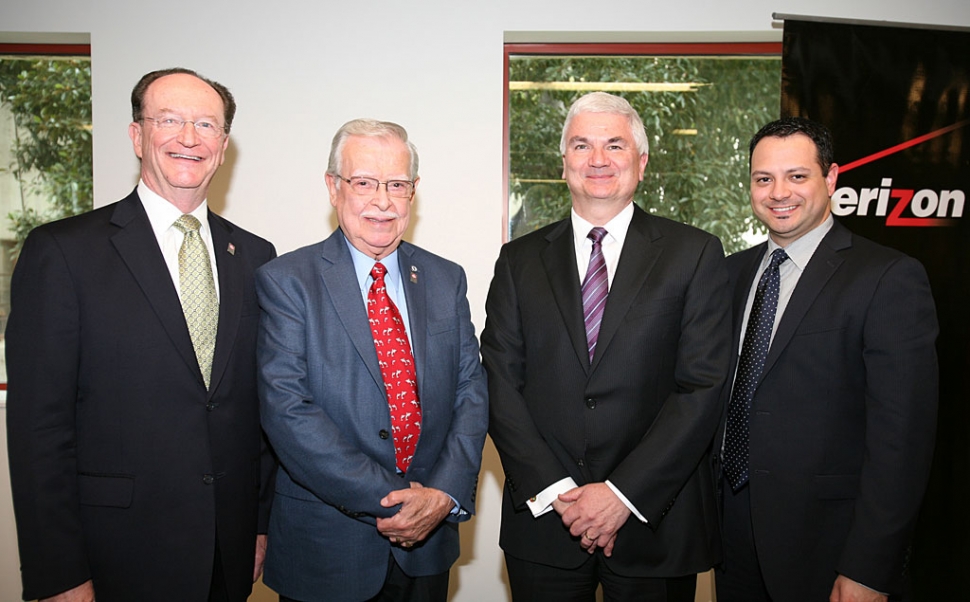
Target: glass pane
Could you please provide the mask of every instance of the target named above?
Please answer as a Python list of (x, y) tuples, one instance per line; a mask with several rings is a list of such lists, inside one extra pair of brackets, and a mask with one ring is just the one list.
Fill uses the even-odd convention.
[(562, 177), (562, 161), (559, 151), (562, 124), (571, 102), (589, 91), (604, 90), (625, 97), (639, 113), (645, 124), (650, 145), (650, 157), (644, 180), (637, 192), (634, 202), (649, 212), (699, 227), (720, 237), (728, 253), (751, 246), (744, 238), (763, 230), (753, 218), (748, 203), (748, 140), (762, 125), (779, 117), (781, 69), (781, 56), (511, 56), (510, 61), (510, 110), (509, 238), (517, 237), (568, 216), (571, 200)]
[[(45, 57), (19, 58), (0, 56), (0, 333), (4, 331), (10, 307), (9, 287), (12, 270), (20, 247), (30, 230), (40, 224), (91, 210), (93, 200), (91, 126), (91, 72), (89, 58)], [(6, 383), (6, 373), (0, 334), (0, 383)]]

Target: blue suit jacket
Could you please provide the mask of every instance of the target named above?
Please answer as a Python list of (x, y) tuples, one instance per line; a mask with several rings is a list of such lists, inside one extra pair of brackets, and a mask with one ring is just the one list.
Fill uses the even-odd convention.
[(400, 244), (398, 256), (402, 274), (416, 274), (404, 280), (422, 411), (422, 431), (412, 463), (405, 477), (396, 474), (389, 410), (369, 323), (345, 237), (339, 229), (323, 242), (291, 252), (264, 266), (257, 274), (257, 290), (262, 310), (258, 338), (259, 383), (263, 426), (281, 462), (271, 516), (265, 582), (283, 595), (302, 600), (358, 600), (373, 597), (384, 582), (390, 553), (409, 576), (431, 575), (447, 571), (459, 555), (457, 519), (452, 515), (421, 544), (407, 550), (392, 545), (376, 530), (376, 517), (391, 517), (398, 509), (381, 507), (380, 500), (391, 491), (409, 487), (411, 480), (449, 493), (467, 513), (460, 517), (467, 519), (472, 511), (488, 416), (486, 385), (466, 296), (466, 279), (461, 267), (407, 243)]

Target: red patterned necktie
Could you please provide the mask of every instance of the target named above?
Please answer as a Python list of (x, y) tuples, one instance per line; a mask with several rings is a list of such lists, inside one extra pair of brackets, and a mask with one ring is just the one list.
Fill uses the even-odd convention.
[(406, 471), (412, 460), (421, 429), (421, 410), (418, 396), (413, 357), (402, 318), (397, 308), (387, 294), (385, 282), (386, 267), (377, 262), (370, 273), (374, 280), (368, 294), (368, 315), (389, 405), (397, 468), (402, 472)]

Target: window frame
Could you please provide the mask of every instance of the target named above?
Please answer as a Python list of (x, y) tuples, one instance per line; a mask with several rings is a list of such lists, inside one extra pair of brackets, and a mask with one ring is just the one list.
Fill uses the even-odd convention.
[(537, 43), (505, 42), (503, 52), (503, 175), (502, 240), (503, 244), (509, 241), (509, 206), (510, 194), (509, 187), (510, 165), (510, 62), (512, 56), (598, 56), (649, 56), (653, 55), (672, 56), (735, 56), (782, 55), (783, 42), (696, 42), (574, 43)]

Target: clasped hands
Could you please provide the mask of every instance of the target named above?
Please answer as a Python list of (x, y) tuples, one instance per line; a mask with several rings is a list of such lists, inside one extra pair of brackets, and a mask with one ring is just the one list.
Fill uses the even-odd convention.
[(552, 504), (553, 508), (561, 517), (563, 523), (573, 536), (579, 537), (581, 547), (591, 554), (601, 547), (605, 556), (611, 557), (618, 531), (630, 516), (631, 511), (605, 483), (593, 483), (572, 489), (560, 495)]
[(451, 497), (442, 491), (431, 488), (426, 488), (418, 482), (410, 482), (410, 488), (392, 491), (379, 502), (384, 507), (389, 508), (400, 504), (401, 508), (393, 516), (385, 518), (377, 518), (377, 530), (393, 544), (398, 544), (405, 548), (409, 548), (425, 539), (450, 513), (454, 504)]

